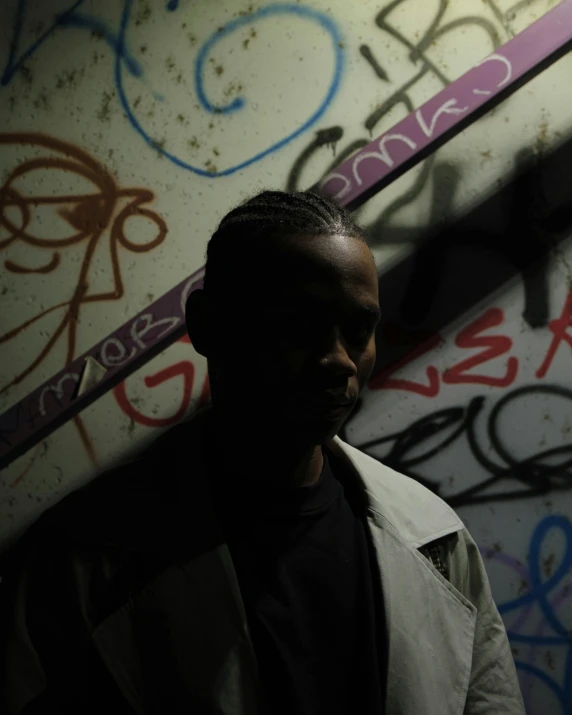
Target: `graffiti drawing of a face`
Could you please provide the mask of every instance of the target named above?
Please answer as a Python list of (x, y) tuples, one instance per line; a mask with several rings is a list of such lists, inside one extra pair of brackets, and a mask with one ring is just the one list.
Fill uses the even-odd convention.
[[(138, 253), (149, 251), (163, 242), (167, 231), (165, 220), (146, 206), (155, 198), (151, 190), (134, 188), (120, 189), (111, 174), (87, 153), (73, 145), (45, 135), (34, 133), (0, 134), (1, 164), (7, 168), (0, 191), (0, 295), (3, 306), (0, 316), (0, 349), (3, 355), (0, 371), (0, 399), (4, 398), (0, 411), (16, 400), (9, 389), (20, 384), (28, 391), (77, 357), (77, 331), (82, 306), (88, 303), (120, 300), (125, 291), (119, 261), (120, 249)], [(137, 236), (143, 234), (147, 240), (134, 240), (135, 231), (128, 231), (128, 218), (139, 217), (136, 222)]]

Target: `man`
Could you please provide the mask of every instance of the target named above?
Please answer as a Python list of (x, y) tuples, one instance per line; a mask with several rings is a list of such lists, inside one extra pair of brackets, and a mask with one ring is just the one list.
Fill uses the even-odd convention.
[(5, 624), (4, 713), (98, 713), (108, 709), (123, 713), (190, 713), (319, 715), (323, 713), (407, 715), (523, 715), (524, 710), (506, 632), (494, 603), (478, 548), (455, 513), (430, 491), (345, 444), (335, 436), (371, 373), (375, 360), (374, 331), (379, 315), (376, 268), (363, 234), (342, 209), (311, 193), (263, 192), (227, 214), (209, 243), (204, 288), (191, 294), (187, 306), (188, 332), (197, 350), (207, 357), (213, 406), (165, 433), (139, 458), (99, 477), (45, 513), (4, 563)]

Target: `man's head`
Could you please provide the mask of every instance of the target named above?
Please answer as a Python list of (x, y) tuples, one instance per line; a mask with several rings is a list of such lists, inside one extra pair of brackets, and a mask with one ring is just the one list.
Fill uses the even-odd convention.
[(213, 406), (235, 421), (237, 427), (252, 426), (253, 436), (288, 437), (302, 444), (321, 444), (335, 434), (350, 411), (373, 368), (375, 357), (374, 329), (379, 317), (377, 275), (374, 260), (360, 228), (335, 204), (308, 191), (292, 194), (266, 190), (225, 215), (208, 245), (204, 289), (192, 293), (187, 304), (187, 328), (195, 348), (208, 359)]

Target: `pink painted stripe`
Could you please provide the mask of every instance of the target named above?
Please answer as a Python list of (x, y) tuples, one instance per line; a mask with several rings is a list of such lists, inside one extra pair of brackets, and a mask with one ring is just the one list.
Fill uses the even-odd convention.
[[(335, 196), (342, 205), (355, 208), (431, 153), (560, 57), (572, 47), (572, 0), (564, 0), (559, 5), (451, 84), (417, 110), (344, 162), (317, 185), (324, 195)], [(202, 284), (203, 267), (71, 363), (0, 416), (0, 470), (10, 463), (185, 334), (184, 308), (187, 295)], [(87, 356), (94, 358), (108, 370), (98, 383), (80, 396), (75, 396)]]
[[(4, 467), (115, 386), (186, 333), (184, 312), (186, 300), (191, 291), (202, 286), (204, 268), (201, 268), (75, 360), (0, 416), (0, 469)], [(93, 358), (106, 369), (104, 376), (95, 386), (78, 396), (76, 394), (87, 357)]]
[(316, 186), (322, 193), (336, 199), (349, 208), (356, 208), (469, 125), (569, 50), (572, 37), (572, 0), (565, 0), (539, 20), (483, 60), (420, 107), (326, 175)]

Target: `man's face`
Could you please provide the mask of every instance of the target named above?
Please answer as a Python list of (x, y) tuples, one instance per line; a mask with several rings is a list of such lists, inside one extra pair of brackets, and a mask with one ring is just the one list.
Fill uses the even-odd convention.
[(227, 415), (235, 415), (237, 426), (248, 424), (252, 426), (254, 437), (287, 435), (309, 445), (319, 444), (335, 435), (354, 405), (373, 368), (375, 357), (374, 329), (379, 317), (379, 311), (376, 267), (369, 248), (360, 240), (345, 236), (302, 236), (288, 237), (277, 242), (269, 255), (261, 258), (249, 277), (247, 289), (227, 311), (228, 323), (217, 328), (218, 358), (209, 358), (214, 405), (222, 407)]

